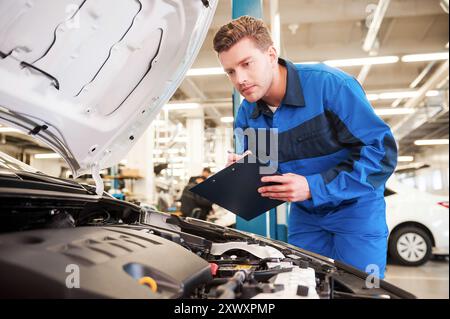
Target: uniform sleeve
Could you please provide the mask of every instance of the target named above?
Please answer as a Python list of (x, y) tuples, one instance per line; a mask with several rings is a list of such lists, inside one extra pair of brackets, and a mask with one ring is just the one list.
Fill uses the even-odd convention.
[(397, 147), (390, 128), (376, 114), (367, 99), (364, 91), (358, 82), (354, 79), (348, 79), (342, 83), (333, 99), (326, 101), (326, 115), (334, 127), (339, 143), (349, 150), (348, 157), (337, 165), (321, 173), (306, 176), (310, 188), (313, 205), (317, 207), (323, 205), (335, 207), (344, 201), (354, 199), (365, 195), (383, 186), (396, 167), (397, 161)]

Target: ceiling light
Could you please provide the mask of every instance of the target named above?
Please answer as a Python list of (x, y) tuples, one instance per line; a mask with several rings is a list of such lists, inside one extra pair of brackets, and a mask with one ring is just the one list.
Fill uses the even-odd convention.
[(435, 53), (419, 54), (414, 54), (402, 56), (401, 60), (404, 62), (416, 62), (431, 61), (444, 60), (448, 60), (449, 58), (449, 52), (439, 52)]
[(411, 114), (415, 112), (416, 111), (412, 108), (387, 108), (383, 109), (381, 108), (377, 108), (376, 110), (375, 108), (375, 113), (380, 116), (402, 115)]
[[(369, 93), (366, 95), (368, 100), (370, 101), (383, 100), (391, 100), (398, 99), (411, 98), (415, 97), (419, 95), (419, 91), (415, 90), (413, 91), (393, 91), (389, 92), (373, 93)], [(439, 91), (435, 90), (429, 90), (426, 94), (427, 97), (434, 97), (439, 95)]]
[(426, 94), (427, 97), (434, 97), (439, 95), (439, 91), (435, 90), (429, 90)]
[(412, 156), (398, 156), (398, 162), (412, 162), (414, 161), (414, 157)]
[(400, 91), (396, 92), (394, 91), (392, 92), (384, 92), (379, 94), (379, 98), (384, 100), (389, 99), (408, 98), (416, 97), (418, 94), (418, 92), (416, 91)]
[(337, 67), (341, 67), (362, 66), (367, 65), (386, 64), (395, 63), (399, 61), (399, 57), (397, 56), (383, 56), (379, 57), (372, 57), (360, 58), (350, 59), (332, 60), (328, 60), (324, 62), (326, 64), (330, 66)]
[(225, 74), (224, 70), (222, 68), (218, 67), (214, 67), (212, 68), (195, 68), (188, 70), (187, 74), (185, 75), (190, 76), (195, 76), (214, 75), (220, 75)]
[(416, 145), (420, 146), (435, 145), (448, 145), (449, 143), (449, 139), (431, 139), (429, 140), (417, 140), (413, 143)]
[(200, 104), (196, 103), (169, 103), (171, 104), (166, 104), (164, 107), (165, 110), (181, 110), (192, 109), (196, 109), (200, 107)]
[(220, 120), (222, 123), (233, 123), (234, 121), (234, 117), (230, 117), (232, 116), (228, 117), (221, 117)]
[(54, 159), (61, 158), (61, 156), (59, 154), (55, 153), (44, 153), (42, 154), (35, 154), (34, 157), (36, 159)]

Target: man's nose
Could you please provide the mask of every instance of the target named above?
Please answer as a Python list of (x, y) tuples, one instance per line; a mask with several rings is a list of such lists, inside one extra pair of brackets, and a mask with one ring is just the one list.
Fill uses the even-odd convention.
[(245, 72), (236, 72), (236, 79), (237, 83), (241, 86), (248, 82), (247, 76), (246, 76)]

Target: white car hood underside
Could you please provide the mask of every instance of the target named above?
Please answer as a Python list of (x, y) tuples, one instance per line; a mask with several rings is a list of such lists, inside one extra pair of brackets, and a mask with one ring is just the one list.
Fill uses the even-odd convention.
[(194, 60), (209, 28), (218, 0), (1, 0), (0, 5), (0, 121), (34, 135), (63, 156), (76, 176), (95, 172), (118, 163), (127, 153), (175, 91)]

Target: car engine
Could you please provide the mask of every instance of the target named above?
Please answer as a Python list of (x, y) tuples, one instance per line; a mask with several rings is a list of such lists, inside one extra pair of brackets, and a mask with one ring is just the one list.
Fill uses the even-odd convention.
[(57, 208), (42, 202), (28, 201), (9, 203), (5, 200), (2, 210), (2, 231), (0, 238), (0, 298), (136, 298), (159, 299), (181, 298), (192, 299), (281, 299), (304, 298), (312, 299), (327, 298), (388, 298), (409, 297), (407, 293), (383, 281), (379, 288), (367, 289), (365, 279), (368, 275), (353, 269), (348, 271), (348, 266), (287, 244), (196, 219), (180, 217), (153, 211), (140, 211), (138, 215), (128, 211), (130, 204), (124, 204), (124, 207), (108, 206), (108, 199), (101, 204), (80, 204), (76, 202)]

